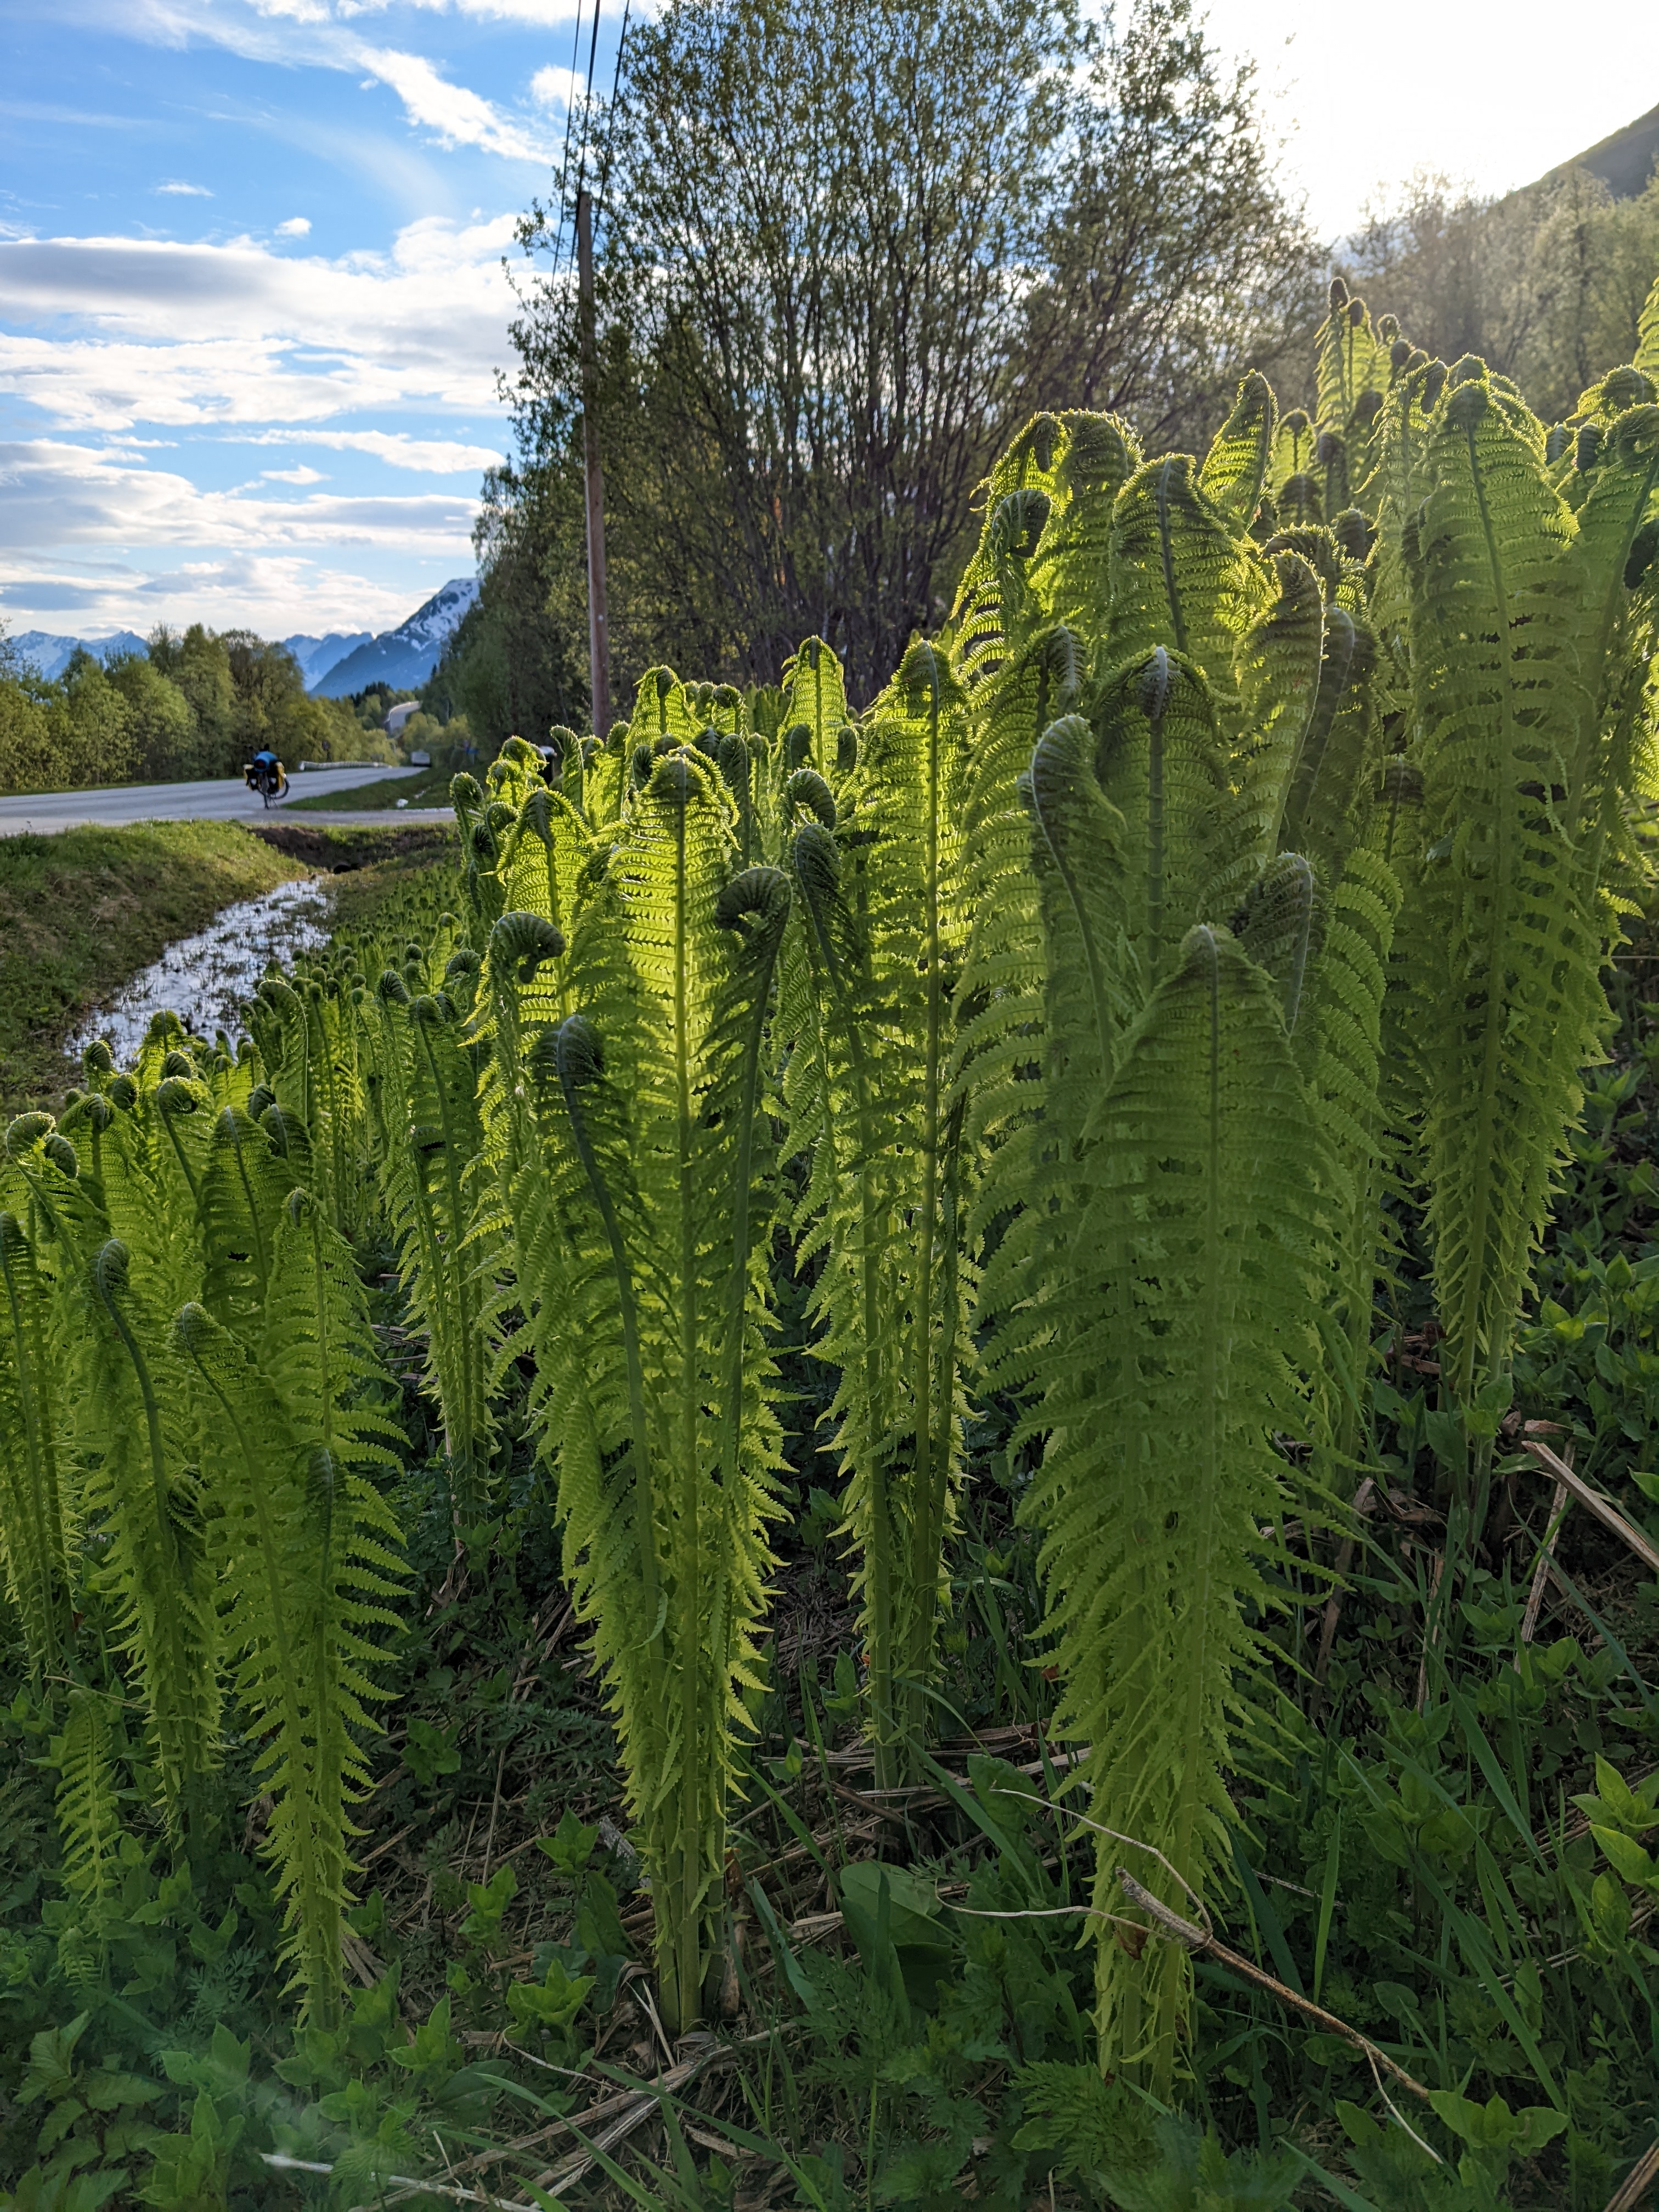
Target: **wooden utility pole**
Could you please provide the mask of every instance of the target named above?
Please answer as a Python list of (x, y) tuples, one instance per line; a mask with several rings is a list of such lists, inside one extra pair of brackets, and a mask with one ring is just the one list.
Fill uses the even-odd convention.
[(579, 307), (586, 480), (586, 505), (592, 728), (601, 742), (607, 735), (611, 723), (603, 477), (595, 406), (598, 376), (592, 246), (592, 195), (584, 189), (578, 191), (576, 215), (579, 276)]

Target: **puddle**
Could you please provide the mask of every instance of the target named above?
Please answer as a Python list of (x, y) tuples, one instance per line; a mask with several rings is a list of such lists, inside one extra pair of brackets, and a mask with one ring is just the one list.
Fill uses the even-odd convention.
[(107, 1038), (118, 1066), (127, 1066), (137, 1052), (153, 1015), (161, 1011), (175, 1012), (191, 1032), (210, 1039), (221, 1027), (234, 1038), (240, 1030), (237, 1010), (252, 994), (272, 957), (289, 962), (295, 954), (321, 948), (330, 935), (330, 904), (326, 891), (313, 878), (300, 878), (279, 884), (268, 894), (224, 908), (204, 930), (175, 943), (119, 993), (110, 1006), (90, 1017), (70, 1040), (69, 1050), (76, 1054), (97, 1036)]

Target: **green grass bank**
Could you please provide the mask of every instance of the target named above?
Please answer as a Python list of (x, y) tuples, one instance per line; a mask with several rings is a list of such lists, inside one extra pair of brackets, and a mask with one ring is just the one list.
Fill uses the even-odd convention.
[(0, 839), (0, 1109), (9, 1114), (34, 1103), (54, 1104), (75, 1074), (63, 1046), (80, 1020), (155, 960), (167, 945), (202, 928), (225, 906), (308, 872), (339, 873), (334, 903), (341, 920), (367, 917), (410, 870), (428, 864), (446, 845), (449, 832), (436, 825), (386, 830), (186, 822), (78, 827), (48, 835), (28, 833)]

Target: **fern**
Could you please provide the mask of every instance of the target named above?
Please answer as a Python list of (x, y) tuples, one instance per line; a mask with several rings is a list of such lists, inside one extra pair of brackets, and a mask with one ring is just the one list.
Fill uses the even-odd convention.
[(1105, 659), (1112, 665), (1140, 659), (1158, 647), (1170, 647), (1196, 665), (1213, 690), (1224, 699), (1231, 692), (1236, 640), (1256, 613), (1265, 593), (1258, 563), (1202, 489), (1192, 457), (1174, 453), (1149, 461), (1126, 483), (1115, 502), (1109, 602), (1105, 634)]
[(58, 1669), (70, 1639), (70, 1547), (75, 1520), (58, 1454), (57, 1382), (48, 1297), (29, 1240), (14, 1214), (0, 1211), (0, 1553), (8, 1591), (19, 1616), (32, 1671), (38, 1682)]
[[(1074, 1171), (1080, 1200), (1041, 1301), (1048, 1340), (1039, 1416), (1050, 1440), (1024, 1512), (1043, 1530), (1042, 1558), (1068, 1731), (1093, 1745), (1088, 1769), (1093, 1819), (1161, 1852), (1197, 1891), (1222, 1850), (1232, 1814), (1221, 1778), (1246, 1675), (1259, 1655), (1250, 1612), (1266, 1601), (1261, 1525), (1279, 1518), (1283, 1467), (1271, 1439), (1306, 1419), (1301, 1389), (1317, 1301), (1321, 1236), (1309, 1170), (1318, 1141), (1271, 982), (1224, 930), (1202, 925), (1189, 932), (1128, 1040), (1092, 1128), (1072, 1133), (1085, 1154)], [(1149, 1945), (1139, 1960), (1109, 1940), (1098, 1951), (1100, 2064), (1146, 2063), (1159, 2094), (1170, 2083), (1187, 1964), (1172, 1946)], [(1102, 1839), (1095, 1902), (1111, 1911), (1124, 1844)], [(1178, 1910), (1182, 1896), (1150, 1858), (1135, 1872)]]
[(944, 1553), (959, 1474), (966, 1279), (959, 1261), (957, 1218), (963, 1201), (963, 1096), (951, 1096), (951, 1007), (963, 951), (959, 823), (963, 762), (962, 698), (940, 653), (918, 641), (861, 732), (858, 769), (842, 793), (833, 823), (796, 849), (826, 1089), (818, 1099), (793, 1090), (791, 1103), (815, 1117), (818, 1144), (833, 1146), (833, 1170), (814, 1166), (803, 1252), (826, 1251), (812, 1305), (825, 1324), (819, 1354), (841, 1370), (834, 1406), (867, 1666), (869, 1730), (884, 1784), (919, 1762), (944, 1595)]
[(82, 1501), (88, 1522), (107, 1540), (95, 1580), (112, 1600), (121, 1649), (130, 1659), (143, 1705), (163, 1810), (174, 1844), (182, 1844), (185, 1818), (214, 1760), (219, 1698), (214, 1607), (201, 1531), (198, 1480), (183, 1413), (181, 1385), (165, 1314), (155, 1303), (155, 1285), (167, 1279), (162, 1249), (154, 1239), (132, 1249), (110, 1233), (110, 1219), (77, 1176), (72, 1150), (41, 1134), (15, 1146), (15, 1125), (8, 1138), (56, 1251), (60, 1279), (72, 1310), (70, 1334), (74, 1438), (89, 1462)]
[(1254, 521), (1275, 444), (1277, 408), (1270, 386), (1258, 372), (1252, 372), (1242, 382), (1232, 410), (1217, 433), (1198, 475), (1199, 490), (1229, 520), (1236, 535), (1243, 535)]
[(79, 1686), (70, 1693), (63, 1732), (52, 1743), (52, 1760), (59, 1774), (54, 1807), (63, 1854), (62, 1876), (66, 1888), (90, 1920), (95, 1938), (105, 1907), (113, 1901), (116, 1877), (115, 1860), (124, 1826), (114, 1764), (110, 1700), (96, 1691)]
[(1659, 278), (1656, 278), (1639, 315), (1638, 342), (1632, 364), (1638, 370), (1659, 384)]
[(198, 1304), (181, 1309), (175, 1335), (191, 1378), (203, 1475), (214, 1509), (213, 1551), (223, 1594), (222, 1633), (234, 1688), (255, 1735), (266, 1739), (256, 1765), (275, 1802), (265, 1842), (288, 1911), (285, 1948), (309, 2016), (325, 2027), (336, 2022), (340, 2002), (340, 1913), (349, 1900), (349, 1802), (366, 1793), (368, 1774), (361, 1740), (371, 1725), (366, 1705), (380, 1697), (372, 1630), (398, 1625), (386, 1602), (400, 1587), (398, 1524), (368, 1478), (371, 1468), (392, 1460), (380, 1439), (390, 1425), (355, 1403), (374, 1363), (349, 1250), (323, 1221), (317, 1202), (297, 1192), (281, 1213), (265, 1313), (258, 1348), (222, 1328)]
[[(1431, 424), (1421, 463), (1429, 489), (1406, 543), (1411, 598), (1411, 679), (1424, 780), (1425, 859), (1410, 913), (1413, 972), (1422, 1002), (1423, 1142), (1437, 1294), (1448, 1345), (1444, 1371), (1461, 1405), (1504, 1391), (1512, 1335), (1566, 1128), (1578, 1109), (1580, 1067), (1595, 1054), (1606, 1008), (1598, 974), (1609, 936), (1597, 884), (1602, 815), (1618, 793), (1606, 789), (1597, 742), (1607, 678), (1587, 655), (1609, 649), (1608, 586), (1584, 607), (1585, 592), (1610, 566), (1598, 532), (1584, 535), (1544, 473), (1541, 429), (1516, 414), (1479, 370), (1445, 388)], [(1619, 502), (1627, 544), (1638, 501)], [(1638, 438), (1627, 466), (1640, 469)]]
[(470, 1170), (483, 1150), (476, 1061), (447, 993), (410, 999), (400, 978), (387, 970), (378, 990), (385, 1031), (382, 1059), (392, 1146), (384, 1176), (393, 1224), (399, 1238), (399, 1275), (408, 1297), (410, 1328), (425, 1334), (427, 1383), (441, 1407), (458, 1531), (478, 1520), (488, 1486), (493, 1425), (488, 1398), (487, 1293), (483, 1279), (501, 1241), (497, 1230), (472, 1234), (473, 1203)]
[[(533, 1305), (544, 1421), (556, 1457), (558, 1505), (578, 1613), (591, 1620), (652, 1875), (665, 2013), (677, 2029), (698, 2018), (705, 1954), (719, 1925), (727, 1811), (744, 1690), (754, 1687), (778, 1444), (775, 1377), (763, 1339), (772, 1166), (761, 1085), (763, 1026), (787, 908), (787, 885), (763, 870), (732, 878), (730, 812), (720, 786), (693, 751), (663, 756), (629, 805), (607, 883), (573, 938), (558, 988), (576, 1010), (523, 1045), (537, 961), (511, 976), (512, 945), (498, 926), (488, 961), (496, 1041), (518, 1056), (534, 1123), (514, 1135), (504, 1085), (489, 1098), (497, 1164), (528, 1200), (513, 1217), (520, 1283)], [(672, 682), (654, 692), (665, 712), (677, 696)]]

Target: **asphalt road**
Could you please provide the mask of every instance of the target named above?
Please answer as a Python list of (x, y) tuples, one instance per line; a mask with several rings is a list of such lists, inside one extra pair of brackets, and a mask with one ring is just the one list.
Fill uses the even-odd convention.
[[(280, 817), (286, 811), (285, 801), (269, 808), (237, 778), (112, 787), (59, 793), (0, 796), (0, 836), (30, 831), (46, 832), (83, 824), (118, 825), (142, 821), (195, 819), (255, 823)], [(410, 773), (407, 769), (368, 766), (298, 773), (290, 777), (290, 801), (321, 790), (339, 791), (377, 783)], [(449, 811), (386, 808), (366, 812), (353, 811), (304, 811), (296, 819), (319, 826), (362, 820), (389, 824), (401, 821), (449, 818)]]

